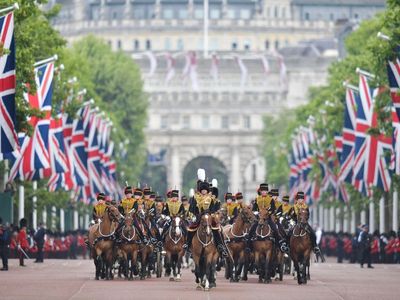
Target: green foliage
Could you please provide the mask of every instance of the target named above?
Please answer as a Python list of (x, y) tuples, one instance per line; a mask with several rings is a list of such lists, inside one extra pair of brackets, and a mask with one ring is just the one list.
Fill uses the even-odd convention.
[[(279, 123), (280, 119), (288, 118), (288, 112), (285, 111), (277, 117), (276, 121), (265, 118), (264, 143), (264, 151), (267, 164), (267, 178), (271, 183), (286, 184), (289, 176), (289, 170), (287, 166), (287, 159), (285, 155), (278, 155), (273, 151), (275, 146), (281, 142), (286, 143), (286, 149), (291, 149), (291, 136), (299, 126), (308, 126), (306, 121), (309, 115), (313, 115), (316, 119), (314, 129), (319, 137), (326, 136), (319, 146), (323, 150), (332, 145), (334, 134), (341, 133), (343, 126), (343, 115), (345, 95), (345, 90), (343, 86), (344, 81), (358, 86), (358, 76), (355, 71), (358, 67), (376, 75), (375, 79), (370, 81), (370, 86), (378, 86), (383, 87), (380, 95), (375, 98), (375, 107), (378, 113), (378, 127), (370, 130), (369, 134), (374, 135), (383, 132), (387, 135), (392, 135), (392, 130), (390, 110), (391, 99), (388, 91), (387, 66), (388, 59), (394, 59), (398, 54), (397, 49), (400, 44), (400, 2), (396, 0), (388, 0), (387, 5), (387, 10), (370, 20), (363, 21), (356, 30), (347, 37), (345, 43), (348, 54), (346, 58), (331, 65), (329, 71), (328, 82), (326, 86), (309, 88), (309, 103), (290, 112), (293, 117), (283, 123)], [(352, 205), (360, 210), (370, 200), (363, 197), (349, 185), (349, 192), (351, 197)], [(389, 42), (376, 38), (379, 31), (391, 38)], [(385, 194), (378, 189), (374, 189), (374, 202)], [(398, 176), (393, 176), (393, 186), (398, 189), (400, 182)], [(327, 203), (331, 201), (331, 195), (322, 195), (321, 201)], [(318, 175), (318, 167), (314, 165), (312, 174)]]

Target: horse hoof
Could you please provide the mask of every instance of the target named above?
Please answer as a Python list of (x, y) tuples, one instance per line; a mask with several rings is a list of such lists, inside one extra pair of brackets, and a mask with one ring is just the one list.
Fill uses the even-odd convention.
[(247, 275), (246, 277), (242, 277), (241, 280), (243, 281), (247, 281), (248, 279)]
[(99, 277), (97, 276), (96, 275), (95, 280), (99, 280)]
[(181, 282), (181, 278), (177, 278), (176, 277), (175, 282)]
[(210, 288), (209, 287), (205, 287), (204, 290), (205, 291), (209, 291)]
[(212, 282), (211, 282), (209, 286), (211, 290), (211, 288), (216, 288), (216, 283)]
[(258, 281), (258, 283), (263, 283), (263, 280), (260, 278)]
[(174, 281), (175, 280), (172, 276), (171, 278), (170, 276), (169, 281)]
[(232, 283), (235, 282), (233, 278), (230, 278), (230, 282)]
[(197, 285), (196, 290), (201, 290), (204, 288), (200, 285), (201, 284)]

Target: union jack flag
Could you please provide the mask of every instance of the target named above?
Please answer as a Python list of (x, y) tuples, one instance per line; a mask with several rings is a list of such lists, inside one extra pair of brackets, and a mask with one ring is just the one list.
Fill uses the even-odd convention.
[(400, 61), (397, 56), (396, 60), (388, 62), (387, 70), (391, 96), (394, 109), (394, 113), (392, 113), (393, 135), (393, 148), (394, 152), (393, 161), (394, 166), (393, 167), (395, 174), (400, 175), (400, 113)]
[(18, 150), (18, 137), (16, 131), (16, 116), (15, 93), (16, 82), (15, 71), (15, 54), (14, 31), (14, 18), (12, 12), (4, 16), (0, 17), (0, 41), (2, 48), (9, 51), (9, 54), (1, 54), (0, 59), (0, 160), (2, 160), (3, 153), (4, 154), (10, 153)]
[(49, 144), (49, 131), (51, 114), (53, 85), (54, 67), (54, 63), (49, 63), (35, 68), (35, 75), (37, 90), (35, 95), (25, 94), (25, 96), (31, 108), (33, 108), (45, 114), (43, 118), (34, 115), (27, 120), (34, 129), (32, 137), (28, 137), (23, 148), (21, 146), (21, 153), (20, 158), (16, 160), (10, 172), (10, 181), (16, 178), (18, 174), (21, 179), (35, 180), (50, 176), (50, 172), (44, 171), (50, 169)]

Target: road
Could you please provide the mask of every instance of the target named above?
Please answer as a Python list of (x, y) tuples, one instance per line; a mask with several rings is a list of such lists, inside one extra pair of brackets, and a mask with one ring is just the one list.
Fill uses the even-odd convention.
[(270, 284), (259, 284), (256, 275), (250, 277), (248, 282), (230, 283), (223, 278), (223, 271), (217, 275), (217, 287), (208, 292), (195, 290), (194, 276), (189, 270), (184, 269), (181, 282), (169, 282), (168, 278), (153, 278), (142, 281), (138, 280), (128, 281), (121, 279), (116, 279), (112, 281), (94, 281), (94, 264), (87, 260), (48, 260), (38, 265), (29, 260), (26, 267), (19, 267), (17, 260), (10, 260), (10, 270), (6, 272), (0, 272), (0, 299), (42, 299), (159, 299), (163, 300), (176, 299), (206, 300), (265, 299), (308, 299), (366, 299), (370, 300), (377, 299), (400, 299), (400, 265), (375, 265), (375, 269), (360, 269), (359, 265), (343, 264), (337, 264), (331, 259), (325, 264), (312, 264), (311, 269), (311, 280), (307, 285), (299, 286), (291, 276), (287, 275), (282, 282), (275, 281)]

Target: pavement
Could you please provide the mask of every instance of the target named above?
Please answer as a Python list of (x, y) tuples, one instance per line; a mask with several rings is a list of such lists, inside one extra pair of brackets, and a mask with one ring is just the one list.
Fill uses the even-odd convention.
[(223, 278), (223, 271), (217, 275), (217, 287), (207, 292), (196, 290), (194, 274), (188, 269), (183, 269), (181, 282), (170, 282), (167, 277), (128, 281), (121, 279), (115, 279), (111, 281), (94, 281), (94, 265), (92, 261), (86, 260), (46, 260), (43, 264), (35, 264), (31, 260), (26, 262), (27, 267), (18, 267), (18, 260), (10, 260), (8, 272), (0, 272), (0, 299), (39, 299), (43, 300), (50, 299), (145, 299), (178, 300), (183, 299), (200, 300), (273, 299), (294, 299), (298, 300), (307, 299), (364, 299), (371, 300), (400, 299), (400, 265), (374, 265), (374, 269), (361, 269), (359, 265), (344, 263), (339, 265), (329, 258), (326, 263), (320, 264), (314, 263), (311, 267), (311, 280), (305, 285), (299, 286), (292, 276), (286, 275), (282, 282), (274, 281), (270, 284), (259, 284), (257, 275), (250, 275), (249, 282), (231, 283)]

